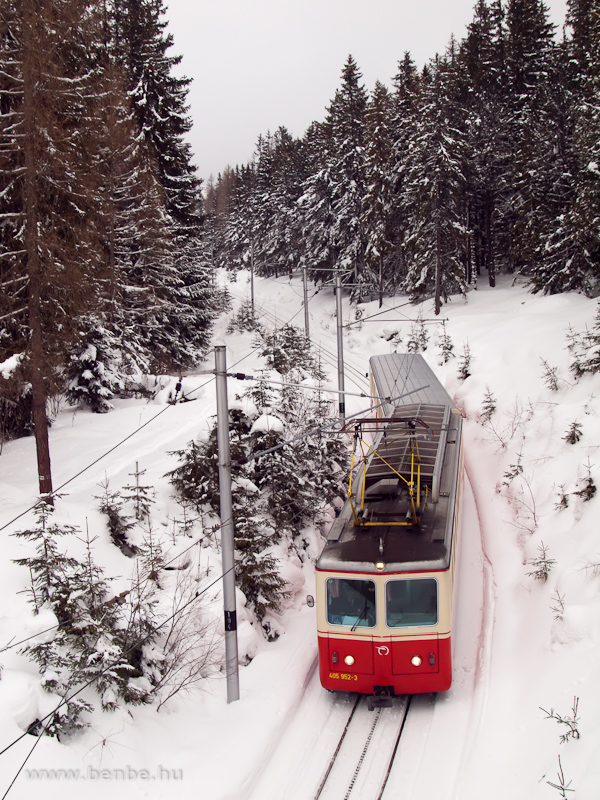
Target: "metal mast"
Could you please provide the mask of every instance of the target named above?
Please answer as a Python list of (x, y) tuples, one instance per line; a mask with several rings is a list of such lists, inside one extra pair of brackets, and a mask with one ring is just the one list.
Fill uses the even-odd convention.
[(341, 420), (345, 419), (345, 391), (344, 372), (343, 349), (342, 301), (342, 286), (340, 269), (336, 270), (336, 311), (337, 333), (338, 372), (339, 406), (339, 414)]
[(217, 401), (217, 433), (222, 555), (226, 669), (228, 703), (239, 699), (238, 650), (235, 593), (234, 546), (234, 530), (232, 513), (231, 470), (226, 365), (226, 345), (216, 345), (215, 350), (215, 366)]
[(308, 296), (307, 281), (307, 269), (305, 265), (303, 267), (303, 282), (304, 304), (305, 335), (306, 339), (310, 339), (309, 324)]

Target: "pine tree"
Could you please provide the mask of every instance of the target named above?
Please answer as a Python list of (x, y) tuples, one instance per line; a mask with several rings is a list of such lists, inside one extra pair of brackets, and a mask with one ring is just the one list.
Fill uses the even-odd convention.
[(579, 290), (593, 296), (599, 283), (600, 257), (600, 241), (598, 237), (598, 222), (600, 218), (600, 171), (597, 166), (600, 161), (600, 114), (597, 101), (600, 83), (597, 65), (600, 54), (600, 9), (597, 0), (569, 0), (566, 24), (571, 34), (561, 46), (561, 85), (564, 109), (563, 135), (559, 151), (563, 172), (563, 188), (560, 205), (556, 204), (552, 229), (548, 235), (544, 263), (533, 277), (534, 287), (549, 293), (570, 290)]
[(191, 127), (186, 100), (191, 79), (174, 77), (173, 70), (181, 61), (181, 57), (168, 54), (174, 42), (172, 35), (166, 32), (167, 24), (164, 20), (166, 9), (163, 0), (112, 0), (112, 49), (116, 60), (123, 65), (127, 78), (127, 85), (141, 129), (149, 145), (151, 153), (157, 164), (159, 181), (165, 192), (168, 212), (176, 225), (179, 244), (192, 243), (198, 238), (201, 221), (200, 184), (191, 161), (191, 150), (184, 137)]
[(197, 359), (197, 351), (206, 348), (211, 318), (211, 292), (212, 266), (201, 238), (202, 212), (201, 182), (192, 163), (191, 147), (184, 139), (191, 127), (186, 98), (190, 82), (189, 78), (176, 78), (172, 73), (182, 57), (168, 54), (174, 39), (166, 32), (165, 6), (162, 0), (112, 0), (108, 9), (109, 24), (108, 51), (112, 61), (124, 69), (126, 90), (133, 106), (138, 129), (142, 134), (150, 160), (155, 166), (157, 183), (160, 189), (154, 205), (159, 210), (164, 205), (166, 216), (162, 224), (169, 224), (172, 244), (162, 252), (167, 275), (157, 282), (159, 286), (167, 286), (170, 303), (162, 305), (161, 311), (147, 327), (157, 338), (158, 351), (162, 351), (163, 364), (169, 361), (187, 367)]
[(600, 372), (600, 303), (596, 311), (594, 324), (591, 330), (587, 330), (582, 334), (572, 336), (572, 343), (570, 348), (573, 354), (573, 361), (571, 365), (571, 370), (577, 379), (587, 373), (594, 374)]
[(118, 342), (113, 334), (93, 319), (82, 318), (79, 325), (83, 329), (80, 346), (71, 354), (68, 368), (69, 383), (66, 390), (66, 395), (69, 401), (74, 403), (79, 402), (85, 404), (95, 413), (105, 413), (113, 407), (109, 401), (124, 388), (124, 381), (116, 368), (115, 354), (118, 350)]
[(134, 510), (134, 515), (136, 520), (140, 521), (149, 519), (150, 514), (150, 510), (154, 502), (153, 494), (154, 492), (153, 487), (147, 485), (143, 485), (140, 480), (146, 472), (146, 470), (139, 470), (139, 463), (136, 461), (135, 471), (128, 474), (135, 479), (135, 483), (123, 487), (124, 494), (122, 495), (123, 501), (132, 503)]
[(331, 234), (335, 267), (345, 273), (347, 282), (360, 286), (352, 288), (352, 295), (360, 297), (364, 291), (359, 284), (365, 284), (364, 266), (366, 246), (362, 212), (366, 195), (365, 118), (368, 98), (364, 86), (360, 83), (362, 76), (353, 58), (349, 56), (342, 72), (342, 83), (329, 107), (327, 122), (331, 130), (331, 149), (329, 154), (331, 166), (331, 204), (333, 217)]
[(394, 174), (389, 168), (393, 150), (393, 143), (391, 123), (392, 103), (388, 90), (377, 81), (366, 112), (366, 181), (367, 187), (363, 205), (363, 222), (365, 229), (366, 248), (365, 252), (366, 266), (365, 280), (378, 288), (379, 304), (381, 308), (385, 289), (394, 287), (394, 278), (392, 268), (392, 235), (393, 219), (392, 215), (394, 192)]
[[(101, 695), (103, 708), (114, 709), (117, 693), (129, 666), (121, 647), (121, 621), (118, 606), (109, 601), (109, 587), (101, 569), (92, 560), (92, 541), (88, 533), (83, 541), (85, 545), (85, 559), (80, 561), (61, 552), (58, 543), (63, 537), (78, 537), (79, 529), (53, 521), (51, 511), (43, 501), (36, 509), (37, 527), (17, 532), (16, 536), (34, 544), (35, 555), (15, 559), (16, 563), (28, 568), (31, 577), (30, 600), (36, 614), (43, 608), (51, 610), (57, 620), (57, 628), (52, 638), (43, 642), (26, 645), (23, 652), (40, 666), (42, 687), (65, 698), (77, 687), (91, 678)], [(43, 726), (47, 735), (59, 735), (82, 727), (86, 724), (81, 718), (82, 713), (92, 711), (92, 705), (78, 696), (66, 701)], [(42, 731), (41, 722), (37, 730)]]
[(317, 282), (332, 279), (336, 264), (336, 254), (334, 238), (334, 181), (330, 152), (332, 147), (331, 138), (331, 126), (326, 122), (313, 124), (307, 131), (304, 142), (308, 163), (308, 176), (303, 183), (303, 193), (297, 201), (301, 219), (304, 254), (309, 276)]
[(391, 261), (392, 280), (394, 288), (400, 286), (406, 277), (408, 270), (406, 248), (406, 240), (411, 214), (406, 202), (406, 188), (411, 152), (420, 126), (421, 80), (410, 54), (406, 52), (398, 67), (398, 72), (394, 79), (394, 91), (392, 97), (391, 126), (392, 150), (389, 169), (393, 187), (392, 206), (390, 212), (391, 223), (390, 240), (392, 244)]
[[(473, 22), (468, 26), (468, 34), (460, 48), (460, 61), (464, 71), (462, 78), (467, 127), (466, 131), (471, 164), (469, 173), (468, 220), (473, 232), (472, 253), (469, 239), (467, 257), (468, 267), (474, 259), (477, 275), (486, 269), (490, 286), (494, 286), (498, 269), (506, 265), (506, 214), (508, 167), (508, 135), (505, 110), (507, 102), (504, 13), (500, 0), (496, 0), (490, 5), (484, 0), (478, 0), (475, 6)], [(470, 270), (466, 282), (471, 283)]]
[(55, 368), (62, 363), (78, 315), (92, 304), (95, 273), (99, 265), (97, 241), (88, 220), (93, 217), (93, 204), (88, 181), (87, 147), (97, 134), (90, 106), (96, 75), (88, 56), (95, 31), (95, 14), (85, 12), (85, 0), (24, 0), (20, 5), (6, 7), (0, 21), (2, 60), (0, 134), (0, 212), (3, 216), (0, 309), (5, 325), (0, 341), (0, 358), (25, 351), (37, 448), (40, 491), (47, 495), (52, 489), (46, 399), (57, 383)]
[(312, 351), (310, 343), (301, 330), (288, 323), (270, 334), (265, 335), (260, 354), (266, 357), (268, 366), (283, 375), (289, 373), (292, 369), (305, 370), (315, 378), (324, 379), (324, 374)]
[(451, 83), (454, 57), (450, 61), (437, 58), (432, 65), (432, 74), (423, 89), (423, 104), (421, 110), (423, 124), (415, 141), (408, 164), (404, 195), (412, 216), (406, 242), (408, 270), (403, 286), (415, 301), (433, 294), (435, 314), (439, 314), (442, 304), (454, 293), (464, 294), (466, 290), (465, 271), (462, 255), (465, 236), (462, 198), (464, 179), (464, 136), (461, 130), (458, 109), (452, 109)]
[(305, 176), (304, 161), (300, 142), (292, 137), (285, 127), (280, 127), (273, 136), (271, 141), (272, 153), (272, 173), (268, 188), (271, 216), (266, 230), (265, 257), (271, 271), (278, 273), (291, 272), (301, 266), (302, 252), (301, 217), (297, 213), (297, 202), (302, 193), (302, 186)]
[(552, 156), (555, 115), (548, 89), (555, 77), (553, 73), (553, 27), (548, 20), (548, 14), (542, 0), (509, 0), (506, 15), (506, 60), (510, 101), (507, 107), (511, 170), (511, 195), (509, 200), (511, 241), (510, 270), (529, 273), (539, 260), (543, 244), (544, 218), (544, 201), (554, 177), (549, 167), (553, 160)]

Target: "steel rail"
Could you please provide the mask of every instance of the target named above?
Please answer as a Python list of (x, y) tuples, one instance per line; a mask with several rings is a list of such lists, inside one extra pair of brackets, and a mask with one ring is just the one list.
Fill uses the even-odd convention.
[[(369, 722), (368, 730), (364, 733), (364, 743), (361, 749), (360, 754), (353, 766), (345, 770), (347, 777), (347, 783), (345, 787), (339, 783), (341, 776), (336, 779), (337, 794), (344, 800), (349, 800), (356, 785), (363, 765), (368, 762), (367, 755), (378, 725), (381, 721), (386, 719), (386, 708), (378, 708)], [(408, 694), (395, 699), (401, 705), (401, 717), (396, 724), (398, 729), (390, 756), (384, 769), (379, 787), (374, 789), (373, 795), (368, 794), (377, 800), (381, 800), (387, 785), (405, 726), (411, 699)], [(327, 797), (333, 789), (328, 783), (341, 751), (356, 712), (366, 701), (367, 695), (357, 695), (347, 721), (313, 800), (319, 800), (325, 791)]]

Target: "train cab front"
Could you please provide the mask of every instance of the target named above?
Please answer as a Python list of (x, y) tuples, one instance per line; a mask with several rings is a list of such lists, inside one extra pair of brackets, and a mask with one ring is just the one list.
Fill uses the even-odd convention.
[(388, 705), (396, 694), (444, 691), (449, 688), (451, 680), (450, 635), (439, 637), (439, 577), (374, 576), (321, 573), (317, 571), (317, 613), (320, 681), (327, 690), (357, 692), (372, 695), (371, 705)]

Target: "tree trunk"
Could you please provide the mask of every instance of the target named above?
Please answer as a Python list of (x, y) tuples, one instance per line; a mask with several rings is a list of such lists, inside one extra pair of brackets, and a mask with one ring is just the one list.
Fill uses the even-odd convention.
[(441, 223), (438, 210), (437, 214), (436, 227), (436, 259), (435, 282), (435, 287), (434, 310), (436, 315), (439, 315), (441, 308), (441, 293), (442, 271), (442, 256), (441, 251), (442, 247), (441, 230)]
[[(41, 297), (41, 263), (38, 238), (37, 168), (36, 150), (37, 128), (35, 94), (36, 80), (34, 63), (35, 55), (35, 36), (32, 28), (36, 12), (32, 5), (32, 0), (25, 0), (23, 15), (23, 107), (24, 129), (23, 148), (25, 163), (24, 188), (25, 223), (25, 245), (29, 286), (28, 309), (29, 313), (30, 343), (29, 371), (32, 388), (32, 411), (36, 445), (40, 495), (51, 495), (52, 484), (47, 415), (46, 410), (47, 395), (44, 377), (45, 359), (42, 330)], [(52, 505), (52, 498), (48, 496), (47, 502)]]
[(494, 209), (494, 204), (492, 198), (488, 192), (485, 205), (485, 257), (488, 274), (489, 283), (490, 287), (495, 287), (496, 278), (493, 242), (493, 235), (492, 220)]

